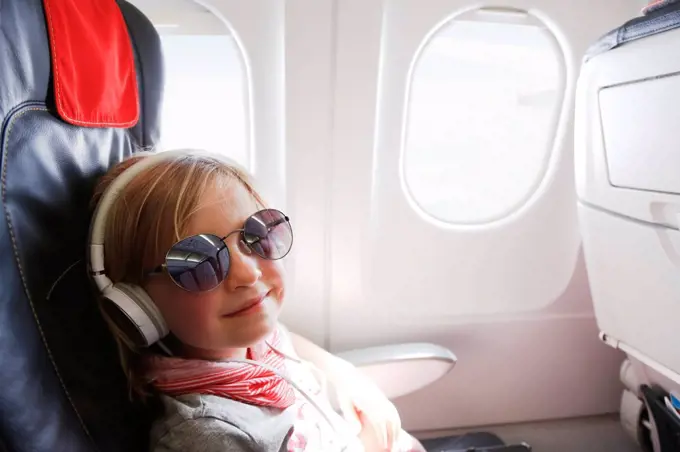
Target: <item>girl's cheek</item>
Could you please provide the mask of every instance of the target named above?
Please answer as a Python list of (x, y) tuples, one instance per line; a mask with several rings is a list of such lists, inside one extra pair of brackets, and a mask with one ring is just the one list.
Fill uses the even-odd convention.
[(182, 297), (177, 297), (174, 301), (175, 309), (179, 312), (190, 317), (199, 319), (221, 314), (224, 308), (217, 298), (208, 294), (202, 294), (198, 296)]
[(285, 268), (281, 259), (276, 261), (268, 261), (267, 264), (268, 264), (264, 269), (263, 274), (267, 279), (269, 284), (272, 288), (281, 287), (285, 286)]
[(149, 293), (163, 315), (168, 320), (172, 319), (173, 323), (185, 323), (194, 322), (202, 317), (206, 317), (208, 312), (214, 307), (211, 299), (205, 299), (205, 294), (191, 294), (183, 290), (166, 287), (150, 287)]

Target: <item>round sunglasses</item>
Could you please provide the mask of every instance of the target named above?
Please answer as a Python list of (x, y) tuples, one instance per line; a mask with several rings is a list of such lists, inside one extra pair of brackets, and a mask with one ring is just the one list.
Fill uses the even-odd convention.
[(275, 209), (263, 209), (247, 218), (242, 229), (238, 229), (222, 237), (212, 234), (198, 234), (183, 239), (173, 245), (166, 254), (164, 263), (147, 274), (167, 273), (180, 288), (192, 292), (201, 292), (214, 289), (222, 283), (228, 274), (230, 263), (230, 254), (225, 239), (235, 233), (240, 233), (242, 245), (266, 260), (277, 260), (286, 256), (292, 247), (293, 235), (289, 219), (286, 215)]

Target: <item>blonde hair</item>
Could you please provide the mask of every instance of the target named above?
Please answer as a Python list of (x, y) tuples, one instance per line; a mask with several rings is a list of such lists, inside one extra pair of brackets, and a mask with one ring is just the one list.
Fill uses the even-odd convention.
[[(105, 266), (107, 276), (115, 283), (127, 283), (141, 285), (145, 277), (145, 272), (161, 263), (168, 249), (185, 235), (190, 218), (200, 207), (200, 201), (206, 191), (212, 188), (225, 189), (234, 181), (241, 184), (259, 205), (266, 205), (256, 190), (250, 177), (243, 169), (222, 159), (188, 151), (187, 154), (165, 160), (141, 172), (125, 186), (108, 213), (105, 235)], [(153, 351), (139, 346), (139, 334), (117, 309), (100, 299), (99, 308), (117, 343), (122, 368), (128, 380), (131, 392), (142, 398), (148, 395), (148, 384), (143, 374), (143, 357)], [(151, 154), (147, 152), (141, 152), (124, 160), (109, 170), (98, 182), (92, 200), (93, 209), (114, 179), (131, 166)]]

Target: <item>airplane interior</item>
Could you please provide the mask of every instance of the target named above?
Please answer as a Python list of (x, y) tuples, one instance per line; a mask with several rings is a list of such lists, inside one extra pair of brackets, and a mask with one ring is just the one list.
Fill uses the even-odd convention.
[(269, 203), (289, 215), (296, 239), (284, 263), (288, 281), (281, 321), (290, 329), (349, 362), (369, 377), (398, 409), (402, 425), (430, 452), (680, 452), (680, 152), (672, 112), (680, 99), (680, 0), (0, 0), (0, 452), (83, 452), (146, 451), (155, 408), (132, 398), (114, 341), (96, 305), (90, 274), (103, 273), (103, 258), (92, 257), (91, 224), (91, 198), (97, 179), (120, 161), (142, 151), (161, 153), (174, 149), (202, 149), (229, 157), (253, 174)]

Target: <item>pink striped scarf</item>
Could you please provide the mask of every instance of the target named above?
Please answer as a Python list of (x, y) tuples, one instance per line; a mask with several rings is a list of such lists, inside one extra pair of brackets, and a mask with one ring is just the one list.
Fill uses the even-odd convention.
[[(252, 364), (235, 362), (218, 362), (199, 360), (190, 360), (171, 357), (153, 356), (147, 363), (147, 375), (152, 381), (153, 386), (159, 391), (170, 396), (178, 396), (186, 394), (206, 394), (229, 398), (249, 404), (284, 409), (295, 403), (295, 394), (291, 385), (284, 379), (272, 371)], [(247, 350), (247, 359), (264, 363), (280, 371), (286, 373), (283, 357), (263, 342)], [(278, 331), (274, 331), (270, 343), (276, 348), (280, 340)]]

